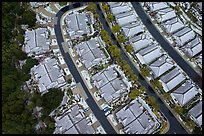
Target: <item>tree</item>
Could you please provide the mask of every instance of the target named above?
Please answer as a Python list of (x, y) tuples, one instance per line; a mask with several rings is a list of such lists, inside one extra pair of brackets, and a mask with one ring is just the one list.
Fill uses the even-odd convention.
[(183, 108), (181, 106), (176, 105), (175, 104), (174, 109), (180, 116), (183, 112)]
[(107, 31), (103, 29), (103, 30), (100, 31), (100, 35), (103, 37), (109, 34), (108, 33)]
[(140, 93), (141, 94), (139, 90), (135, 89), (133, 89), (129, 95), (130, 100), (131, 99), (134, 99), (138, 97), (139, 95), (140, 97)]
[(159, 106), (157, 102), (156, 101), (155, 97), (151, 96), (149, 96), (146, 98), (146, 102), (154, 107), (156, 111), (159, 110)]
[(171, 99), (171, 95), (170, 94), (172, 93), (168, 92), (166, 94), (165, 92), (163, 96), (165, 100), (170, 101)]
[(92, 2), (90, 2), (87, 7), (87, 10), (89, 10), (94, 13), (95, 13), (97, 8), (96, 6), (97, 5)]
[(25, 66), (24, 64), (22, 68), (25, 73), (29, 73), (31, 68), (35, 65), (39, 64), (38, 61), (38, 60), (30, 58), (29, 57), (26, 61), (26, 62)]
[(114, 16), (111, 14), (107, 14), (106, 20), (109, 22), (115, 21), (114, 20)]
[(127, 52), (131, 53), (133, 51), (133, 47), (130, 45), (129, 45), (125, 46), (125, 47), (127, 51)]
[(145, 64), (144, 63), (142, 67), (140, 67), (141, 74), (146, 77), (150, 75), (150, 71), (149, 70)]
[(117, 36), (118, 42), (120, 43), (124, 43), (126, 40), (125, 36), (121, 34)]
[(67, 82), (69, 84), (71, 84), (72, 83), (72, 79), (68, 79)]
[(98, 19), (99, 18), (99, 14), (95, 13), (94, 16), (94, 18)]
[(132, 77), (131, 75), (131, 80), (133, 80), (133, 82), (139, 81), (138, 80), (138, 76), (135, 75), (135, 73)]
[(61, 90), (62, 89), (58, 89), (52, 88), (53, 89), (49, 89), (47, 94), (46, 92), (42, 97), (43, 105), (43, 112), (44, 110), (46, 114), (48, 114), (60, 105), (61, 102), (64, 94)]
[(121, 27), (117, 24), (115, 24), (112, 28), (113, 33), (116, 33), (120, 31), (121, 29)]
[(161, 83), (158, 79), (151, 81), (152, 85), (155, 89), (163, 90), (163, 87)]
[(142, 85), (139, 89), (144, 93), (146, 92), (146, 88), (143, 86)]
[(110, 9), (108, 5), (103, 3), (102, 6), (103, 10), (107, 13)]

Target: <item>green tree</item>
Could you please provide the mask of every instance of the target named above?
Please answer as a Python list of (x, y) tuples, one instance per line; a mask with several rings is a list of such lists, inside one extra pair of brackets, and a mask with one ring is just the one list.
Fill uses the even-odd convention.
[(26, 62), (25, 66), (24, 64), (22, 68), (25, 73), (29, 73), (31, 68), (35, 65), (39, 64), (38, 61), (38, 60), (30, 58), (29, 57), (26, 61)]
[(127, 52), (131, 53), (133, 51), (133, 47), (130, 45), (129, 45), (125, 46), (125, 47), (127, 51)]
[(125, 36), (121, 34), (117, 36), (118, 42), (120, 43), (124, 43), (126, 40)]
[(114, 20), (114, 16), (111, 14), (107, 14), (106, 20), (109, 22), (115, 21)]
[(161, 83), (158, 79), (151, 81), (152, 85), (155, 89), (163, 90), (163, 87)]
[(143, 86), (142, 86), (139, 88), (143, 94), (144, 93), (146, 92), (146, 88)]
[(46, 114), (44, 115), (48, 114), (60, 105), (61, 101), (62, 101), (63, 95), (64, 93), (60, 90), (62, 89), (58, 89), (52, 88), (54, 89), (49, 89), (47, 94), (46, 92), (42, 97), (43, 105), (43, 112), (44, 110), (43, 115), (45, 111)]
[(140, 67), (141, 74), (144, 76), (147, 77), (150, 75), (150, 72), (148, 68), (144, 63), (142, 67)]
[(176, 105), (175, 104), (174, 109), (180, 116), (183, 112), (183, 108), (181, 106)]
[(100, 35), (103, 37), (108, 35), (108, 32), (107, 31), (103, 29), (103, 30), (100, 31)]
[(115, 24), (112, 28), (113, 33), (116, 33), (120, 31), (121, 29), (119, 25), (117, 24)]
[(107, 13), (110, 9), (108, 5), (103, 3), (102, 6), (103, 10)]
[(131, 80), (133, 80), (133, 82), (139, 81), (138, 80), (138, 75), (137, 77), (134, 73), (132, 77), (131, 75)]
[(139, 95), (140, 97), (140, 93), (141, 94), (139, 90), (135, 89), (133, 89), (129, 95), (130, 100), (131, 99), (134, 99), (138, 97)]
[(163, 96), (165, 100), (170, 101), (172, 99), (170, 94), (172, 93), (168, 92), (166, 93), (164, 93)]
[(92, 2), (90, 2), (87, 7), (87, 11), (88, 10), (94, 13), (95, 13), (97, 8), (96, 6), (97, 5)]

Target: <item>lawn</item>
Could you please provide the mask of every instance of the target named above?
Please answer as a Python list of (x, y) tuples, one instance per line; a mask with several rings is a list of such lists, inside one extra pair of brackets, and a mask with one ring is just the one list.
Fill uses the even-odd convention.
[(67, 2), (58, 2), (60, 6), (68, 5), (67, 4)]

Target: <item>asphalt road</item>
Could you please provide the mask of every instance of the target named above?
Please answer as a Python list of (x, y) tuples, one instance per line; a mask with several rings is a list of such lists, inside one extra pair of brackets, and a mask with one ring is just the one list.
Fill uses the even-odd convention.
[[(148, 95), (153, 96), (155, 97), (157, 102), (160, 106), (160, 109), (163, 114), (168, 118), (170, 125), (169, 132), (168, 130), (167, 134), (174, 134), (176, 132), (178, 134), (187, 134), (187, 133), (183, 127), (180, 124), (177, 120), (162, 101), (160, 99), (151, 87), (142, 77), (138, 71), (129, 59), (122, 49), (121, 50), (121, 55), (127, 62), (130, 66), (134, 72), (138, 77), (138, 80), (141, 84), (143, 86), (146, 88)], [(104, 27), (104, 28), (108, 33), (111, 37), (114, 44), (118, 46), (119, 48), (119, 45), (117, 41), (112, 36), (113, 35), (105, 19), (101, 10), (100, 9), (98, 3), (97, 6), (97, 13), (99, 14), (99, 18)]]
[(57, 24), (58, 25), (54, 25), (55, 32), (57, 40), (57, 42), (61, 51), (61, 52), (64, 57), (66, 63), (75, 80), (77, 83), (80, 82), (88, 97), (88, 99), (86, 99), (86, 101), (89, 106), (92, 110), (97, 119), (100, 123), (106, 132), (106, 133), (111, 134), (116, 134), (115, 130), (113, 128), (109, 122), (104, 114), (104, 113), (98, 106), (95, 102), (88, 90), (80, 75), (71, 58), (69, 54), (70, 53), (65, 53), (64, 51), (61, 43), (64, 42), (62, 35), (61, 29), (60, 26), (60, 19), (64, 12), (65, 12), (73, 8), (75, 8), (81, 6), (80, 4), (76, 3), (76, 4), (69, 6), (67, 6), (63, 8), (57, 13), (56, 17), (58, 17)]
[(186, 73), (202, 90), (202, 77), (197, 73), (194, 70), (174, 49), (175, 48), (171, 46), (164, 38), (152, 23), (150, 20), (150, 19), (143, 9), (139, 3), (140, 2), (131, 2), (135, 10), (142, 21), (143, 23), (152, 35), (161, 46), (169, 55)]

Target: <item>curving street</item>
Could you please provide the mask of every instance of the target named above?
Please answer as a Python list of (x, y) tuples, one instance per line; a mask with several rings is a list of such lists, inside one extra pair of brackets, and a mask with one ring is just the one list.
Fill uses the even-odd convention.
[(77, 3), (73, 5), (69, 5), (65, 7), (60, 10), (59, 11), (56, 15), (57, 19), (57, 23), (54, 27), (57, 40), (57, 42), (59, 46), (61, 53), (62, 54), (67, 65), (74, 78), (77, 83), (80, 82), (88, 97), (88, 99), (86, 99), (86, 101), (89, 106), (94, 113), (94, 114), (99, 121), (101, 125), (108, 134), (116, 134), (115, 130), (113, 128), (109, 122), (104, 114), (104, 113), (98, 106), (95, 102), (88, 90), (79, 73), (73, 62), (69, 53), (65, 53), (63, 49), (62, 44), (64, 42), (61, 30), (60, 23), (60, 19), (65, 12), (71, 9), (76, 8), (81, 6), (81, 5)]
[[(138, 77), (138, 80), (141, 84), (143, 86), (146, 88), (148, 95), (153, 96), (156, 98), (157, 103), (159, 103), (160, 107), (160, 111), (166, 116), (169, 121), (170, 125), (169, 132), (168, 130), (167, 134), (171, 134), (175, 133), (180, 134), (187, 134), (186, 130), (182, 127), (178, 121), (173, 115), (171, 112), (162, 101), (157, 95), (151, 87), (143, 78), (135, 67), (131, 60), (129, 60), (128, 56), (125, 54), (124, 49), (123, 51), (120, 47), (121, 55), (127, 62), (130, 66), (134, 72)], [(97, 2), (97, 13), (99, 14), (99, 18), (101, 22), (102, 23), (104, 28), (108, 33), (110, 35), (113, 42), (113, 44), (117, 45), (119, 48), (120, 46), (116, 40), (116, 39), (112, 37), (113, 34), (106, 21), (102, 12)]]
[(135, 10), (140, 18), (142, 22), (143, 23), (154, 38), (161, 46), (169, 55), (186, 73), (202, 90), (202, 77), (197, 73), (194, 70), (174, 49), (164, 38), (161, 34), (152, 23), (151, 20), (145, 12), (139, 2), (131, 2)]

